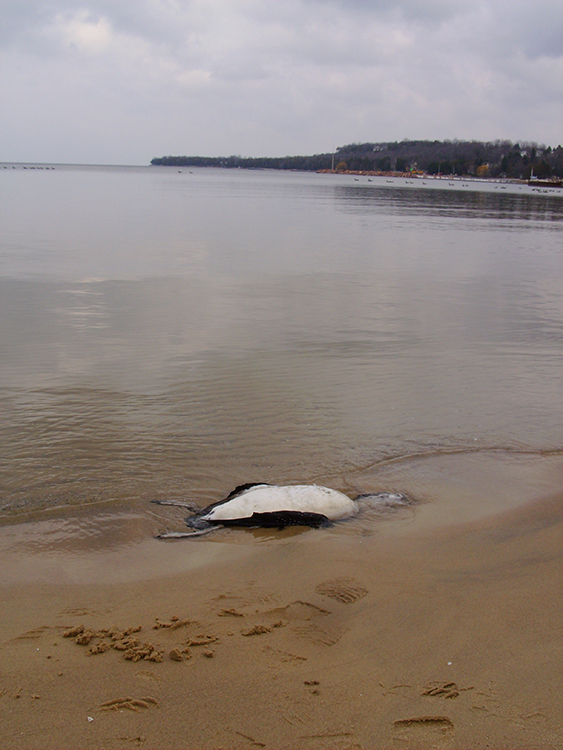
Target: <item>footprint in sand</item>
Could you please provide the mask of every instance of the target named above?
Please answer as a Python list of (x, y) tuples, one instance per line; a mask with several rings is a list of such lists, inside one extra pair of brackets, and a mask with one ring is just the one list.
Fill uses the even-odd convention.
[(98, 610), (86, 607), (80, 607), (76, 608), (72, 607), (62, 609), (59, 613), (58, 617), (67, 616), (80, 617), (102, 615), (110, 613), (111, 609), (103, 610)]
[(272, 665), (279, 666), (288, 664), (293, 665), (301, 664), (303, 662), (307, 661), (307, 657), (299, 655), (280, 649), (276, 649), (266, 645), (262, 650)]
[[(252, 634), (271, 632), (273, 628), (288, 626), (291, 632), (296, 636), (310, 641), (318, 645), (331, 646), (338, 642), (346, 631), (344, 628), (335, 625), (330, 622), (330, 611), (306, 601), (297, 600), (288, 605), (259, 613), (255, 616), (258, 622), (252, 630)], [(249, 631), (241, 633), (249, 636)]]
[(437, 748), (450, 748), (454, 735), (454, 724), (448, 716), (421, 716), (393, 721), (393, 740), (401, 743), (401, 747), (409, 746), (415, 747), (419, 750), (433, 750)]
[(321, 627), (313, 623), (295, 627), (293, 631), (296, 636), (303, 639), (308, 640), (317, 645), (326, 646), (333, 646), (342, 638), (347, 629), (334, 625), (324, 625)]
[(126, 709), (133, 711), (138, 711), (144, 709), (148, 709), (152, 706), (159, 707), (159, 702), (154, 698), (149, 696), (137, 699), (130, 697), (112, 699), (99, 705), (99, 711), (116, 711)]
[(437, 697), (445, 699), (452, 699), (457, 698), (460, 694), (460, 690), (455, 682), (444, 682), (434, 681), (427, 684), (422, 691), (420, 695), (424, 696)]
[(227, 726), (223, 726), (212, 736), (210, 746), (206, 742), (205, 747), (219, 748), (223, 748), (227, 747), (233, 750), (252, 750), (266, 747), (266, 743), (262, 742), (258, 739), (249, 734), (239, 731)]
[(344, 731), (340, 732), (336, 731), (311, 735), (302, 735), (300, 738), (300, 746), (309, 750), (362, 750), (363, 746), (358, 741), (353, 732), (349, 731)]
[(48, 626), (42, 626), (31, 630), (27, 631), (21, 634), (12, 640), (14, 641), (21, 640), (34, 640), (39, 639), (48, 631), (52, 629)]
[(323, 582), (316, 586), (317, 593), (331, 598), (343, 604), (351, 604), (361, 599), (367, 595), (368, 591), (360, 584), (352, 578), (343, 578), (341, 579), (334, 579)]

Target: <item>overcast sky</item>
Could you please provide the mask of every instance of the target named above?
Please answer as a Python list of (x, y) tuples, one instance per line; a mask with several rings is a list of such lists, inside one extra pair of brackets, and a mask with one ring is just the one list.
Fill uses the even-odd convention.
[(0, 160), (118, 164), (149, 164), (151, 157), (166, 155), (215, 155), (276, 156), (327, 152), (351, 142), (415, 139), (459, 139), (533, 141), (555, 146), (563, 141), (563, 4), (562, 0), (251, 0), (0, 0)]

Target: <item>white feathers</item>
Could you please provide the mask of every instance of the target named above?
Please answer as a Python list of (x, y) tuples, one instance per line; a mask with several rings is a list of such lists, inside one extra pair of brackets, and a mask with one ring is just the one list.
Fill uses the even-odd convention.
[(276, 486), (263, 484), (254, 486), (227, 500), (214, 506), (200, 517), (203, 521), (218, 522), (251, 517), (255, 513), (274, 513), (278, 511), (289, 511), (320, 514), (332, 521), (352, 516), (358, 512), (358, 504), (342, 493), (332, 489), (315, 485)]

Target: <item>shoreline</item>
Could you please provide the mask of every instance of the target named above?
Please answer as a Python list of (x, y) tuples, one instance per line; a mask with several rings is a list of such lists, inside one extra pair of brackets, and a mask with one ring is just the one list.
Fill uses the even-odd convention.
[[(560, 178), (532, 181), (523, 178), (499, 177), (479, 177), (475, 175), (453, 175), (444, 173), (430, 174), (421, 171), (407, 172), (372, 170), (359, 170), (328, 168), (312, 170), (289, 168), (284, 169), (268, 167), (228, 167), (216, 165), (186, 165), (181, 169), (202, 171), (213, 170), (228, 171), (287, 173), (310, 175), (332, 175), (385, 178), (389, 180), (404, 180), (407, 184), (435, 183), (448, 182), (453, 185), (460, 183), (467, 188), (470, 183), (472, 187), (492, 185), (507, 185), (532, 188), (533, 192), (547, 190), (554, 193), (563, 195), (563, 189)], [(0, 162), (0, 169), (39, 171), (69, 171), (85, 169), (95, 171), (138, 171), (143, 172), (161, 169), (165, 172), (183, 172), (174, 165), (116, 164), (95, 164), (44, 162)], [(194, 174), (190, 170), (187, 174)]]
[[(85, 553), (67, 552), (66, 561), (73, 560), (74, 578), (61, 562), (65, 555), (52, 549), (45, 578), (24, 574), (0, 585), (3, 610), (11, 614), (0, 623), (2, 747), (11, 750), (142, 746), (147, 749), (186, 748), (374, 748), (558, 748), (563, 741), (563, 729), (558, 695), (561, 685), (561, 566), (563, 555), (563, 498), (558, 491), (559, 464), (539, 463), (518, 507), (498, 507), (493, 514), (440, 524), (430, 523), (432, 504), (418, 506), (420, 523), (387, 521), (379, 534), (341, 534), (329, 529), (280, 536), (226, 532), (213, 541), (163, 543), (154, 541)], [(44, 565), (48, 559), (26, 554), (17, 564)]]

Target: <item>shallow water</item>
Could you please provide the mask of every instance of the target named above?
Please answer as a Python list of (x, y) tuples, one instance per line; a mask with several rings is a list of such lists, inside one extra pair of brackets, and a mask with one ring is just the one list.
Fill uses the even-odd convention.
[[(160, 515), (147, 502), (153, 497), (188, 498), (207, 505), (244, 481), (323, 483), (353, 494), (380, 489), (408, 491), (418, 503), (417, 519), (445, 492), (454, 518), (473, 517), (497, 508), (503, 476), (508, 487), (528, 461), (556, 460), (563, 445), (562, 347), (563, 321), (562, 196), (517, 185), (371, 180), (342, 176), (291, 173), (143, 168), (66, 168), (26, 171), (21, 167), (0, 171), (2, 242), (0, 249), (0, 510), (2, 523), (50, 522), (49, 542), (39, 533), (34, 546), (87, 544), (93, 525), (100, 544), (120, 544), (113, 531), (127, 513), (127, 540), (138, 540), (182, 516)], [(525, 480), (529, 498), (554, 491), (542, 469)], [(493, 478), (482, 467), (498, 460)], [(499, 505), (511, 508), (508, 491)], [(473, 492), (458, 491), (467, 481)]]

